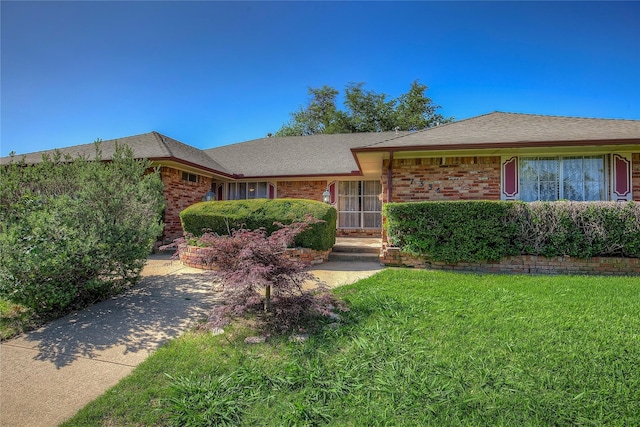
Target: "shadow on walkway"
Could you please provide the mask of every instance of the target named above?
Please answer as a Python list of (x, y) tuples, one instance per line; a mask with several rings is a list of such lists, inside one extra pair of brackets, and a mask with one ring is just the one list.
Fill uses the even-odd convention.
[[(141, 283), (123, 295), (98, 303), (84, 310), (74, 313), (14, 340), (9, 344), (37, 349), (34, 359), (51, 362), (59, 368), (71, 363), (79, 357), (107, 359), (114, 362), (127, 364), (128, 354), (143, 351), (145, 356), (164, 342), (180, 334), (195, 320), (206, 316), (206, 307), (213, 302), (215, 295), (210, 291), (212, 286), (201, 273), (163, 276), (149, 276), (142, 279)], [(117, 354), (102, 352), (118, 347)]]
[(205, 317), (216, 298), (210, 278), (201, 271), (183, 267), (179, 262), (168, 264), (166, 259), (150, 259), (140, 282), (124, 294), (96, 304), (88, 308), (52, 322), (39, 329), (0, 344), (0, 368), (2, 379), (0, 390), (0, 425), (4, 427), (15, 426), (54, 426), (65, 420), (127, 375), (163, 343), (179, 335)]
[[(182, 266), (178, 261), (171, 262), (169, 255), (154, 255), (149, 257), (140, 282), (124, 294), (96, 304), (88, 308), (52, 322), (39, 329), (0, 344), (0, 370), (2, 377), (0, 392), (0, 427), (23, 426), (55, 426), (72, 416), (81, 408), (127, 375), (163, 343), (181, 334), (206, 316), (211, 306), (219, 300), (210, 276), (206, 272)], [(331, 287), (347, 284), (369, 276), (382, 268), (376, 263), (329, 262), (313, 268), (311, 272)]]

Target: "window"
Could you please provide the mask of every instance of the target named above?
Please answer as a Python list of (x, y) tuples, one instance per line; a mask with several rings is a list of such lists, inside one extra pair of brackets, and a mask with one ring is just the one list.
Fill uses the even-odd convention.
[(198, 183), (199, 181), (199, 177), (198, 175), (186, 172), (182, 172), (182, 180), (184, 181)]
[(340, 228), (381, 228), (381, 212), (382, 204), (378, 196), (382, 190), (380, 181), (341, 181), (338, 187), (338, 203), (339, 213), (338, 224)]
[(557, 158), (551, 158), (539, 157), (537, 158), (520, 158), (520, 198), (525, 201), (546, 200), (558, 200), (559, 162)]
[(524, 201), (549, 201), (560, 200), (589, 201), (606, 200), (606, 185), (605, 156), (569, 156), (567, 157), (521, 157), (519, 164), (519, 175), (520, 199)]
[(257, 198), (269, 198), (269, 184), (266, 182), (243, 182), (239, 183), (228, 183), (228, 200), (256, 199)]

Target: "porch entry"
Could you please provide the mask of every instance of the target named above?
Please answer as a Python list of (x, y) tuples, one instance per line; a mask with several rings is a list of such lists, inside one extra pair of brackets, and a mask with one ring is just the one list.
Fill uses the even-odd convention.
[(347, 229), (363, 229), (367, 228), (374, 229), (380, 229), (382, 226), (382, 202), (380, 198), (382, 187), (380, 181), (340, 181), (338, 184), (337, 198), (338, 216), (338, 228)]

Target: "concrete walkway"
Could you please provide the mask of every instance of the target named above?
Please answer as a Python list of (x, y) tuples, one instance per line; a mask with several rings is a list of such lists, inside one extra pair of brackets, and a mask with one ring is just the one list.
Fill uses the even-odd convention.
[[(215, 300), (215, 294), (209, 292), (209, 280), (201, 270), (185, 267), (178, 261), (171, 262), (167, 255), (155, 255), (150, 257), (144, 270), (142, 282), (122, 296), (116, 297), (52, 322), (41, 328), (0, 344), (0, 427), (25, 427), (56, 426), (73, 415), (80, 409), (126, 376), (164, 342), (178, 336), (206, 315), (207, 309)], [(313, 273), (332, 287), (351, 283), (371, 275), (382, 268), (375, 263), (330, 262), (314, 267)]]

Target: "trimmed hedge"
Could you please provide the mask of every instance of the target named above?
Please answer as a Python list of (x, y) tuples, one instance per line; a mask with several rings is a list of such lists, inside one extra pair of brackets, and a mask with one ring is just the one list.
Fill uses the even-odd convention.
[(463, 201), (446, 202), (390, 203), (384, 206), (388, 239), (392, 244), (413, 255), (428, 256), (433, 259), (452, 263), (462, 261), (473, 262), (485, 260), (497, 260), (514, 251), (511, 244), (516, 231), (516, 226), (507, 222), (510, 215), (510, 205), (505, 203), (490, 201), (467, 202)]
[(622, 203), (618, 202), (565, 202), (547, 202), (519, 203), (513, 206), (511, 222), (516, 224), (518, 229), (516, 247), (520, 254), (544, 255), (548, 257), (566, 255), (579, 258), (587, 258), (598, 256), (640, 257), (640, 204), (633, 202)]
[(449, 263), (461, 262), (496, 261), (506, 256), (515, 255), (570, 256), (584, 259), (596, 256), (640, 257), (640, 204), (633, 202), (624, 203), (610, 202), (536, 202), (530, 203), (498, 201), (454, 201), (448, 202), (392, 203), (385, 205), (386, 231), (390, 243), (411, 254)]
[(279, 228), (274, 222), (286, 224), (304, 220), (307, 215), (322, 221), (311, 225), (308, 230), (298, 235), (295, 240), (295, 245), (316, 250), (327, 250), (335, 245), (337, 213), (336, 209), (331, 206), (321, 202), (302, 199), (256, 199), (252, 200), (220, 201), (203, 202), (192, 205), (180, 213), (183, 230), (195, 236), (201, 236), (204, 232), (209, 230), (218, 234), (228, 234), (231, 230), (243, 227), (252, 230), (264, 227), (269, 234)]

